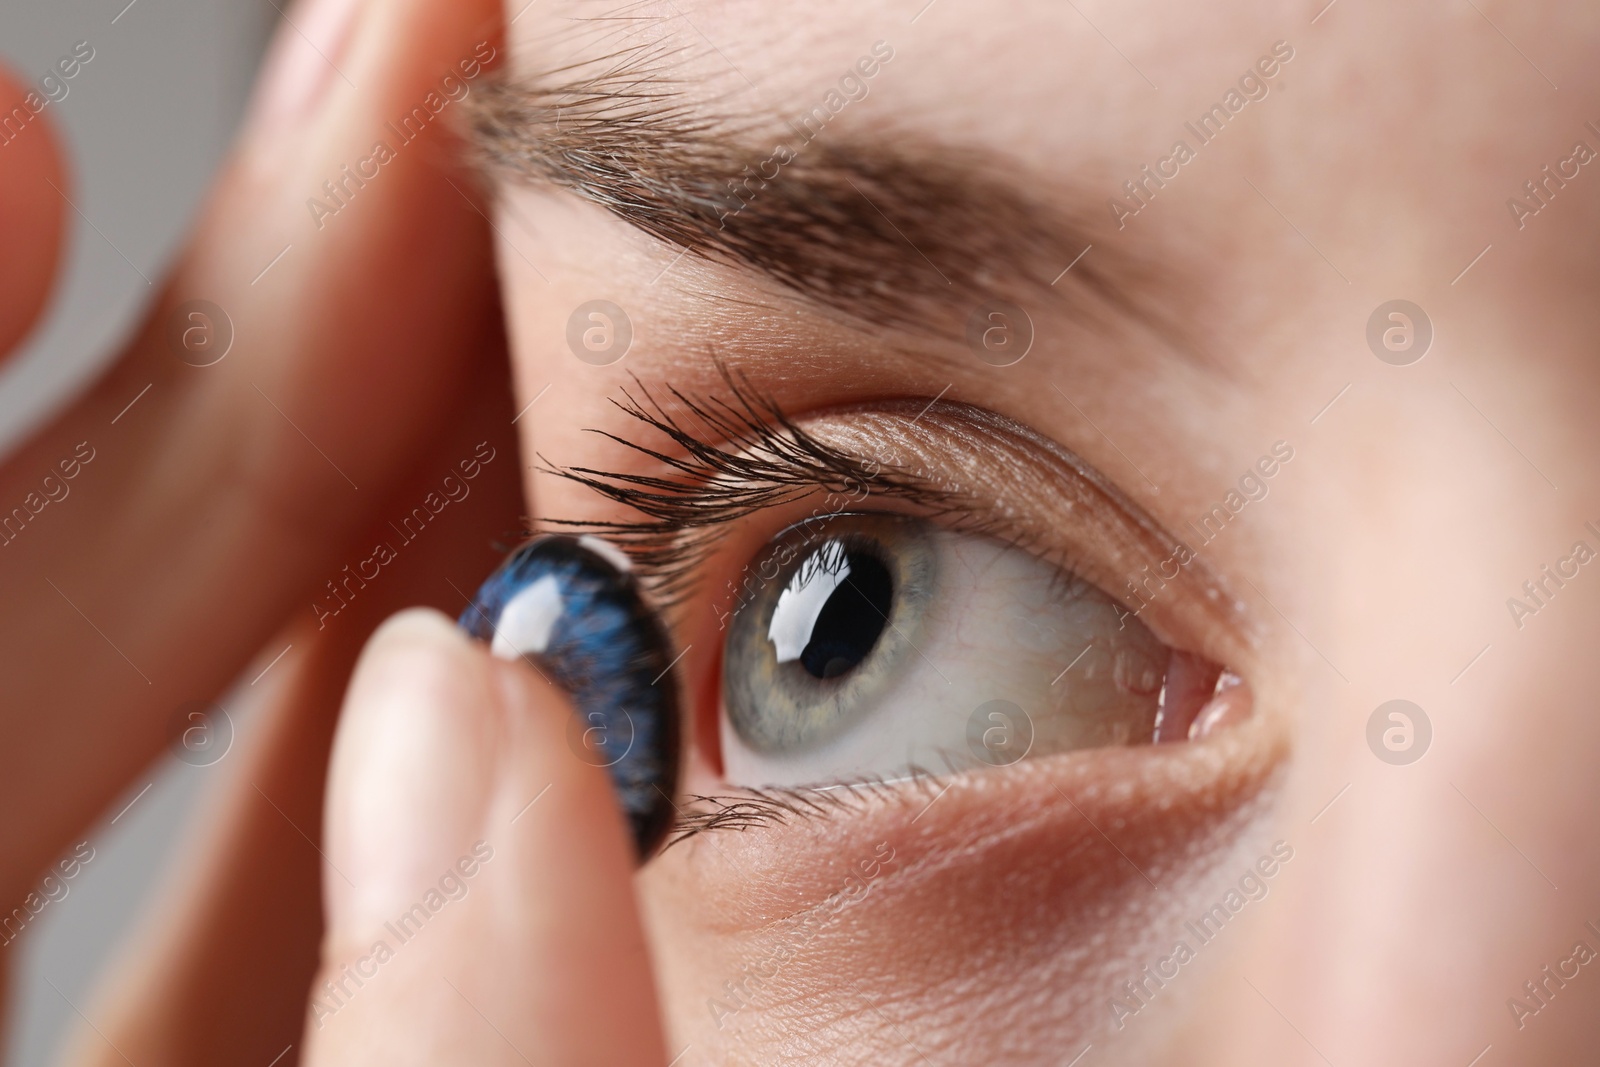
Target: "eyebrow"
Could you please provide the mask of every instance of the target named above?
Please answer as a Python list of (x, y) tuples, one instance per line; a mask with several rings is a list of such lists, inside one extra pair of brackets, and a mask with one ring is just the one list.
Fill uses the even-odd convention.
[[(597, 71), (590, 63), (523, 80), (491, 79), (468, 99), (471, 137), (483, 168), (503, 180), (568, 190), (687, 254), (745, 267), (801, 296), (866, 324), (959, 336), (987, 302), (1013, 303), (1027, 311), (1058, 310), (1086, 323), (1132, 322), (1171, 336), (1158, 305), (1142, 298), (1155, 272), (1117, 251), (1091, 247), (1084, 215), (1031, 193), (1026, 177), (1003, 171), (989, 156), (905, 135), (863, 139), (778, 120), (718, 115), (690, 105), (681, 85), (662, 72), (659, 55), (622, 52)], [(1064, 199), (1085, 205), (1096, 200), (1068, 192)]]

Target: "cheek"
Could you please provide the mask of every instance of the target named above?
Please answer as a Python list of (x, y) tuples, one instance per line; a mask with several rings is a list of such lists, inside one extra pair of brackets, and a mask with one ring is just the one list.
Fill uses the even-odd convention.
[[(1041, 1047), (1075, 1050), (1111, 1039), (1109, 998), (1185, 936), (1184, 921), (1224, 892), (1267, 844), (1261, 804), (1279, 745), (1264, 717), (1196, 760), (1192, 753), (1121, 750), (1064, 757), (961, 778), (930, 808), (938, 787), (898, 786), (824, 817), (691, 840), (663, 853), (638, 882), (672, 1042), (700, 1048), (709, 1062), (776, 1063), (799, 1042), (817, 1062), (852, 1064), (922, 1062), (907, 1052), (905, 1039), (942, 1052), (941, 1062), (1023, 1063)], [(1116, 1036), (1123, 1051), (1164, 1031), (1159, 1021), (1140, 1019), (1139, 1033)], [(874, 878), (859, 877), (860, 860), (889, 854)], [(1164, 812), (1147, 786), (1155, 780), (1172, 803)], [(1091, 781), (1125, 783), (1129, 789), (1091, 788)], [(1113, 843), (1096, 828), (1113, 828)]]

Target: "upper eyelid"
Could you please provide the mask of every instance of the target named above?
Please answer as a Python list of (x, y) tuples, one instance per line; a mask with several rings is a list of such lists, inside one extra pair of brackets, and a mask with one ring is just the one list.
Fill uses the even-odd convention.
[[(1054, 513), (1061, 525), (1082, 527), (1076, 536), (1060, 536), (1060, 528), (1028, 530), (1031, 511), (1044, 509), (1010, 503), (1015, 531), (1009, 539), (1023, 547), (1077, 542), (1083, 548), (1077, 555), (1040, 553), (1130, 608), (1130, 592), (1140, 577), (1149, 578), (1149, 569), (1186, 551), (1189, 559), (1165, 582), (1191, 590), (1191, 596), (1173, 596), (1141, 618), (1167, 644), (1190, 651), (1204, 651), (1212, 660), (1234, 666), (1246, 661), (1254, 643), (1244, 605), (1204, 560), (1092, 464), (1035, 429), (985, 409), (949, 403), (934, 405), (908, 423), (889, 410), (863, 411), (861, 418), (895, 420), (901, 434), (933, 439), (941, 423), (946, 434), (967, 439), (966, 456), (982, 450), (1001, 468), (1020, 466), (1016, 458), (1025, 454), (1032, 460), (1026, 464), (1042, 481), (1028, 487), (1027, 497), (1069, 497)], [(1116, 540), (1114, 552), (1095, 551), (1096, 541)], [(986, 504), (997, 507), (1006, 490), (997, 490)], [(1174, 632), (1180, 628), (1215, 632), (1186, 634)], [(1053, 478), (1054, 492), (1039, 491)]]
[[(552, 524), (594, 532), (618, 542), (632, 558), (663, 607), (676, 608), (693, 592), (707, 561), (738, 520), (859, 479), (869, 483), (876, 499), (900, 500), (956, 531), (987, 534), (1042, 557), (1072, 578), (1090, 582), (1134, 612), (1122, 585), (1132, 587), (1138, 566), (1169, 558), (1180, 542), (1091, 465), (1035, 430), (991, 412), (954, 403), (888, 402), (857, 410), (855, 418), (890, 420), (900, 433), (931, 431), (941, 423), (973, 443), (982, 439), (1011, 456), (1024, 452), (1056, 468), (1056, 495), (1068, 497), (1065, 525), (1081, 527), (1070, 537), (1053, 525), (1029, 530), (1020, 506), (1000, 516), (995, 503), (947, 485), (928, 473), (889, 463), (871, 472), (861, 457), (868, 451), (826, 442), (792, 421), (773, 400), (762, 398), (748, 382), (718, 364), (731, 399), (692, 399), (667, 386), (668, 400), (684, 414), (674, 414), (636, 379), (640, 400), (628, 395), (618, 408), (666, 436), (682, 453), (674, 454), (603, 431), (598, 432), (677, 476), (556, 467), (545, 461), (545, 471), (579, 483), (645, 516), (635, 520), (545, 519)], [(1197, 556), (1171, 581), (1201, 593), (1167, 598), (1139, 618), (1167, 643), (1237, 667), (1252, 646), (1241, 604)], [(1116, 540), (1116, 551), (1102, 550), (1094, 541)], [(1111, 561), (1126, 561), (1132, 566), (1114, 570)]]

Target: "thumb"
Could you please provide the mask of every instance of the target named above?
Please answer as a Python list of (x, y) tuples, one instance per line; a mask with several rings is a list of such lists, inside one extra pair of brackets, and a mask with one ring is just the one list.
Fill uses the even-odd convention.
[(655, 991), (632, 886), (633, 849), (608, 778), (568, 749), (569, 708), (563, 695), (523, 664), (493, 658), (436, 611), (412, 610), (393, 618), (376, 633), (355, 670), (335, 744), (327, 805), (326, 934), (321, 968), (308, 1009), (306, 1062), (311, 1065), (412, 1064), (663, 1064), (665, 1059)]

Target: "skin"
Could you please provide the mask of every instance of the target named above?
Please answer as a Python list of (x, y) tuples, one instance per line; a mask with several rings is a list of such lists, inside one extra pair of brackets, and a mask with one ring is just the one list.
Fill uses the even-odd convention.
[[(628, 378), (715, 394), (710, 347), (795, 415), (866, 401), (939, 394), (1006, 414), (1084, 455), (1171, 530), (1204, 511), (1278, 438), (1297, 448), (1264, 502), (1206, 550), (1208, 561), (1245, 603), (1250, 650), (1231, 662), (1255, 687), (1258, 719), (1217, 750), (1090, 752), (1029, 768), (1074, 795), (1089, 782), (1158, 780), (1179, 814), (1161, 818), (1143, 795), (1114, 810), (1076, 812), (1052, 789), (986, 781), (940, 802), (913, 828), (894, 801), (818, 825), (783, 825), (666, 854), (640, 881), (675, 1049), (691, 1043), (713, 1062), (1064, 1062), (1092, 1041), (1098, 1063), (1465, 1063), (1491, 1043), (1503, 1062), (1575, 1062), (1592, 1038), (1596, 987), (1570, 986), (1519, 1031), (1505, 1001), (1586, 932), (1599, 871), (1581, 825), (1594, 803), (1592, 718), (1575, 714), (1594, 672), (1578, 648), (1600, 602), (1576, 586), (1518, 630), (1504, 601), (1579, 536), (1594, 511), (1595, 312), (1579, 295), (1594, 282), (1595, 195), (1571, 186), (1520, 233), (1504, 199), (1584, 130), (1596, 77), (1562, 41), (1594, 40), (1595, 20), (1571, 11), (1499, 25), (1552, 69), (1558, 95), (1475, 13), (1334, 8), (1315, 24), (1297, 7), (1172, 8), (1142, 20), (1099, 6), (1082, 12), (1162, 88), (1156, 93), (1071, 10), (1029, 4), (989, 18), (941, 4), (908, 29), (903, 9), (843, 4), (785, 17), (749, 4), (696, 9), (688, 17), (782, 111), (802, 111), (875, 38), (895, 41), (897, 56), (838, 129), (927, 131), (1001, 161), (1068, 203), (1084, 183), (1104, 197), (1278, 38), (1295, 46), (1269, 94), (1119, 231), (1107, 213), (1092, 239), (1166, 266), (1182, 320), (1218, 369), (1196, 371), (1145, 339), (1048, 346), (999, 373), (954, 344), (912, 344), (794, 305), (783, 291), (689, 257), (652, 285), (676, 253), (567, 195), (508, 189), (506, 239), (536, 261), (548, 284), (501, 247), (520, 396), (549, 387), (553, 415), (527, 430), (544, 456), (613, 469), (583, 429), (631, 432), (605, 402)], [(1107, 1002), (1277, 839), (1295, 849), (1258, 912), (1209, 946), (1120, 1030)], [(706, 1000), (785, 940), (785, 917), (838, 889), (844, 865), (888, 840), (903, 863), (719, 1030)], [(625, 361), (598, 371), (576, 364), (561, 339), (569, 309), (600, 295), (627, 309), (636, 337)], [(1375, 360), (1362, 338), (1372, 308), (1402, 293), (1427, 309), (1438, 332), (1426, 359), (1403, 369)], [(1396, 696), (1420, 703), (1436, 731), (1426, 759), (1400, 768), (1379, 762), (1364, 742), (1368, 716)], [(518, 23), (517, 60), (535, 69), (595, 54), (548, 9)], [(536, 477), (530, 489), (545, 514), (589, 514), (595, 505), (571, 484)], [(735, 94), (730, 112), (758, 106), (704, 55), (684, 78)], [(1154, 891), (1083, 824), (1113, 825), (1121, 850), (1162, 870)], [(701, 626), (686, 659), (707, 678), (715, 630)], [(1444, 103), (1437, 90), (1463, 68), (1486, 72)], [(1279, 774), (1267, 796), (1254, 789), (1267, 764)], [(1494, 249), (1456, 284), (1451, 281), (1491, 241)]]
[[(258, 169), (292, 138), (258, 119), (147, 331), (103, 382), (15, 454), (0, 477), (8, 501), (156, 375), (177, 399), (80, 482), (51, 539), (18, 540), (0, 569), (14, 621), (1, 645), (20, 700), (6, 719), (6, 824), (0, 846), (14, 899), (163, 744), (168, 707), (297, 645), (255, 700), (266, 727), (239, 748), (240, 767), (141, 945), (104, 990), (70, 1062), (267, 1062), (290, 1042), (305, 1062), (618, 1062), (1039, 1063), (1135, 1063), (1581, 1063), (1593, 1044), (1600, 988), (1586, 968), (1519, 1028), (1505, 1001), (1570, 953), (1596, 911), (1594, 662), (1584, 642), (1600, 618), (1587, 567), (1519, 627), (1505, 603), (1597, 523), (1595, 198), (1586, 169), (1519, 230), (1504, 202), (1597, 122), (1593, 13), (1335, 6), (1321, 13), (1265, 4), (1149, 12), (1023, 4), (986, 18), (946, 1), (922, 13), (876, 5), (689, 5), (682, 82), (735, 115), (806, 108), (876, 38), (893, 40), (897, 58), (838, 122), (863, 138), (905, 128), (981, 151), (1053, 202), (1088, 203), (1093, 243), (1162, 266), (1162, 298), (1184, 327), (1179, 340), (1040, 319), (1036, 350), (1003, 371), (976, 360), (958, 338), (908, 338), (812, 305), (730, 266), (685, 256), (568, 193), (504, 185), (495, 248), (512, 358), (510, 399), (498, 364), (456, 359), (462, 330), (483, 329), (488, 229), (418, 152), (354, 203), (331, 234), (264, 293), (224, 286), (303, 219), (303, 183)], [(511, 414), (524, 456), (626, 472), (650, 469), (584, 430), (638, 433), (608, 402), (633, 383), (717, 395), (712, 350), (795, 418), (850, 427), (849, 411), (937, 397), (998, 413), (1075, 452), (1168, 530), (1204, 513), (1279, 439), (1296, 455), (1204, 554), (1207, 569), (1240, 607), (1216, 621), (1178, 594), (1150, 620), (1162, 638), (1227, 664), (1254, 693), (1254, 716), (1202, 743), (1080, 752), (871, 793), (849, 811), (691, 839), (632, 876), (603, 777), (566, 753), (561, 696), (454, 637), (435, 615), (407, 615), (379, 633), (350, 684), (319, 825), (331, 721), (364, 633), (402, 603), (460, 608), (440, 578), (467, 589), (493, 562), (482, 541), (518, 514), (620, 518), (574, 483), (505, 466), (329, 636), (301, 606), (380, 527), (486, 436), (510, 449)], [(329, 86), (290, 124), (318, 130), (293, 173), (329, 174), (478, 39), (487, 13), (418, 2), (385, 6), (387, 38), (359, 25), (340, 56), (368, 56), (355, 92)], [(1272, 88), (1120, 230), (1102, 201), (1278, 39), (1296, 49)], [(497, 849), (465, 896), (331, 1019), (303, 992), (359, 958), (375, 917), (400, 911), (481, 838)], [(1293, 850), (1253, 901), (1120, 1028), (1109, 1002), (1280, 841)], [(671, 615), (694, 708), (687, 791), (722, 792), (714, 743), (717, 618), (701, 598)], [(192, 292), (216, 293), (254, 343), (187, 385), (161, 347), (161, 314)], [(505, 47), (523, 72), (589, 57), (597, 43), (543, 4), (518, 15)], [(1436, 337), (1422, 361), (1400, 368), (1374, 359), (1363, 334), (1374, 307), (1399, 296), (1426, 308)], [(625, 360), (604, 368), (577, 361), (564, 340), (571, 310), (598, 297), (626, 308), (636, 334)], [(1365, 738), (1375, 707), (1397, 697), (1417, 702), (1433, 724), (1426, 756), (1402, 767), (1376, 759)], [(269, 393), (382, 504), (368, 508), (249, 388)], [(148, 686), (92, 634), (36, 575), (47, 574), (151, 676)], [(751, 967), (765, 977), (732, 1016), (708, 1005)], [(380, 309), (396, 314), (381, 359), (355, 333)], [(837, 896), (882, 844), (893, 851), (848, 908)], [(744, 562), (733, 547), (712, 563), (711, 590)], [(187, 623), (141, 627), (153, 602)], [(385, 240), (420, 242), (431, 254), (401, 258)], [(458, 284), (439, 301), (385, 297)], [(294, 836), (255, 799), (270, 793)]]

